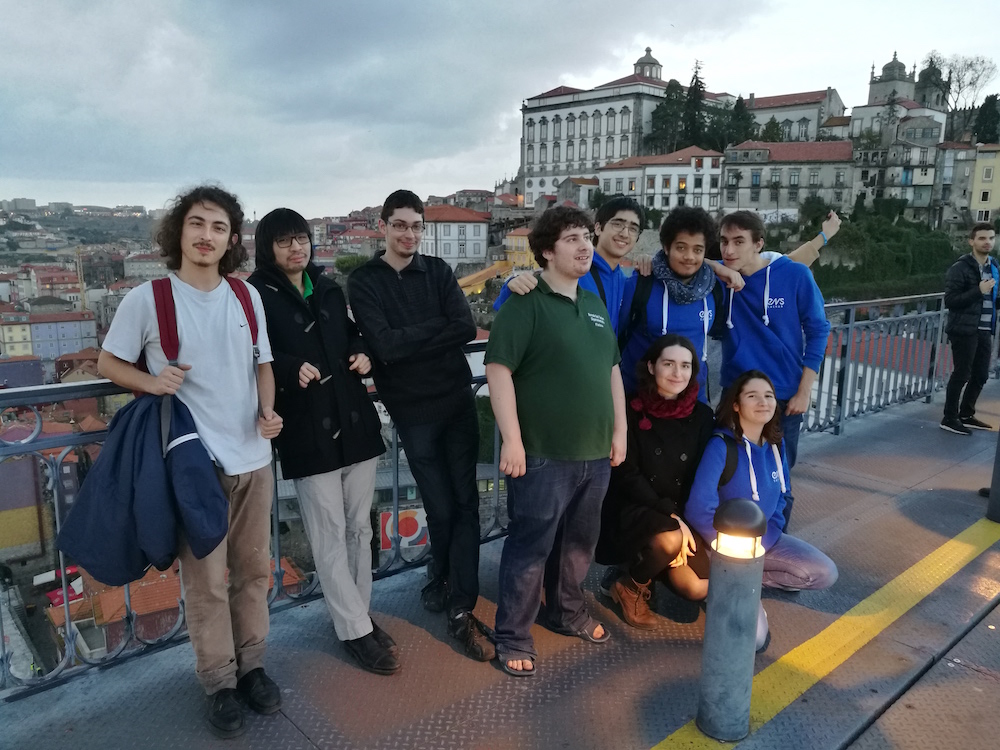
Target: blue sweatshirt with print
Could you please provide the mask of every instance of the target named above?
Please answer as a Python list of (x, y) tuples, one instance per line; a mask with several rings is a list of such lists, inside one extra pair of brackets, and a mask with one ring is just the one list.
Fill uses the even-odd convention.
[[(789, 473), (783, 440), (779, 449), (780, 467), (770, 442), (760, 446), (742, 438), (737, 440), (729, 429), (717, 429), (707, 445), (697, 469), (691, 492), (684, 510), (684, 519), (709, 543), (716, 535), (713, 524), (714, 514), (721, 503), (735, 499), (755, 499), (750, 479), (751, 467), (756, 481), (757, 501), (768, 522), (762, 541), (765, 550), (772, 548), (781, 535), (784, 524), (783, 510), (785, 502), (781, 484), (783, 477), (787, 487)], [(727, 434), (737, 442), (737, 466), (731, 480), (723, 486), (718, 486), (726, 461), (726, 444), (719, 432)], [(747, 447), (753, 464), (747, 454)]]
[[(619, 315), (622, 305), (622, 301), (628, 277), (620, 265), (614, 269), (595, 251), (592, 262), (597, 271), (604, 289), (604, 299), (614, 331), (617, 335), (619, 323)], [(578, 286), (600, 296), (602, 295), (590, 271), (578, 280)], [(493, 306), (494, 310), (498, 311), (502, 305), (512, 294), (505, 283)]]
[(824, 357), (830, 325), (825, 316), (823, 297), (808, 268), (783, 256), (745, 279), (746, 286), (740, 292), (726, 291), (726, 327), (722, 342), (721, 385), (726, 388), (743, 372), (754, 368), (765, 372), (774, 382), (776, 398), (786, 400), (797, 393), (804, 366), (818, 372)]
[[(715, 295), (709, 293), (704, 300), (686, 304), (679, 304), (672, 300), (667, 300), (666, 332), (683, 336), (689, 339), (694, 346), (699, 360), (698, 382), (699, 386), (699, 400), (708, 403), (706, 384), (708, 365), (704, 358), (707, 343), (706, 320), (710, 331), (716, 317)], [(652, 290), (646, 307), (645, 324), (630, 331), (628, 340), (622, 353), (621, 372), (626, 394), (632, 394), (638, 390), (636, 364), (651, 344), (664, 333), (664, 293), (666, 283), (658, 279), (653, 282)], [(628, 316), (636, 289), (639, 276), (636, 272), (627, 280), (621, 306), (624, 315)]]

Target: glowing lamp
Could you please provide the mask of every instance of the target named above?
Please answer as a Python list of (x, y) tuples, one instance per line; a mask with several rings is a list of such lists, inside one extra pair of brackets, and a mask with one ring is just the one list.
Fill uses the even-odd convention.
[(718, 535), (711, 545), (714, 551), (727, 557), (741, 559), (751, 559), (763, 556), (765, 551), (761, 543), (761, 539), (767, 528), (767, 521), (758, 504), (748, 499), (735, 499), (719, 505), (712, 523)]

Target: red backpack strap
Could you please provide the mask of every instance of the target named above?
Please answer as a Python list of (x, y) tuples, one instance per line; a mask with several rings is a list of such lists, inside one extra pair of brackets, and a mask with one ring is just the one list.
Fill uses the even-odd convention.
[(160, 338), (161, 347), (169, 364), (175, 367), (178, 363), (179, 347), (179, 341), (174, 301), (171, 284), (169, 278), (160, 278), (152, 281), (152, 286)]
[(259, 357), (259, 349), (257, 344), (258, 338), (258, 325), (249, 290), (244, 282), (239, 279), (227, 275), (223, 277), (227, 281), (240, 302), (249, 325), (252, 338), (254, 356), (255, 360)]

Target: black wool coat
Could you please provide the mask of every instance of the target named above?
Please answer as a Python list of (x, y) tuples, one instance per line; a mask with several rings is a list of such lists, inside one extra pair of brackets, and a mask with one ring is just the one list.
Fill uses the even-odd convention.
[[(310, 264), (306, 270), (315, 289), (308, 299), (303, 298), (281, 270), (272, 265), (259, 267), (248, 280), (260, 293), (267, 320), (267, 330), (274, 358), (272, 365), (276, 384), (275, 410), (283, 419), (283, 429), (275, 441), (285, 478), (297, 478), (333, 471), (385, 453), (378, 415), (360, 375), (349, 369), (349, 355), (367, 353), (357, 327), (348, 315), (345, 296), (335, 281), (323, 275), (318, 265)], [(298, 372), (307, 361), (321, 372), (321, 381), (311, 381), (305, 389), (299, 386)]]
[(677, 419), (650, 418), (651, 428), (645, 431), (638, 426), (643, 416), (627, 405), (628, 442), (626, 457), (622, 464), (613, 468), (609, 488), (603, 505), (601, 533), (596, 552), (596, 560), (603, 564), (627, 563), (645, 547), (651, 537), (659, 533), (680, 528), (670, 514), (682, 515), (702, 453), (712, 435), (714, 416), (710, 407), (699, 401), (690, 416)]

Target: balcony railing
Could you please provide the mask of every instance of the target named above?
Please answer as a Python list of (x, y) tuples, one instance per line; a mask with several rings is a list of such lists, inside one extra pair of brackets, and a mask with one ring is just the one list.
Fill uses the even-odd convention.
[[(0, 390), (0, 416), (23, 425), (29, 417), (34, 423), (30, 431), (15, 442), (0, 441), (0, 466), (19, 458), (33, 457), (39, 467), (33, 475), (40, 479), (38, 507), (39, 555), (51, 557), (61, 598), (61, 652), (44, 673), (18, 674), (13, 665), (16, 648), (9, 644), (0, 618), (0, 700), (57, 683), (95, 666), (102, 667), (186, 640), (183, 602), (178, 600), (177, 614), (154, 634), (139, 627), (132, 603), (135, 585), (123, 588), (124, 613), (114, 625), (120, 630), (120, 639), (98, 657), (72, 619), (68, 561), (51, 546), (68, 509), (67, 486), (61, 479), (67, 466), (77, 479), (83, 464), (70, 459), (86, 446), (101, 443), (106, 437), (106, 430), (43, 434), (43, 411), (63, 401), (114, 396), (125, 391), (105, 380), (5, 390)], [(898, 403), (930, 397), (951, 371), (950, 359), (942, 355), (944, 319), (943, 294), (826, 305), (832, 327), (803, 428), (840, 434), (849, 421)], [(417, 504), (404, 496), (406, 463), (401, 461), (398, 434), (392, 428), (389, 455), (381, 467), (382, 483), (391, 493), (387, 503), (380, 503), (381, 512), (391, 514), (391, 533), (386, 533), (390, 549), (380, 552), (372, 570), (378, 579), (427, 562), (430, 546), (406, 547), (400, 528), (401, 513), (409, 513)], [(272, 521), (272, 556), (275, 572), (269, 603), (273, 612), (320, 597), (317, 575), (310, 571), (299, 591), (288, 591), (284, 584), (282, 527), (295, 521), (295, 493), (283, 490), (276, 476)], [(480, 483), (481, 540), (485, 542), (505, 535), (507, 522), (499, 463), (500, 438), (494, 424), (492, 462), (478, 465), (477, 476)], [(20, 592), (0, 577), (0, 597), (9, 605)], [(482, 353), (484, 342), (466, 346), (467, 354)], [(477, 393), (486, 380), (477, 376), (470, 385)], [(386, 525), (380, 522), (374, 538), (381, 540)]]

